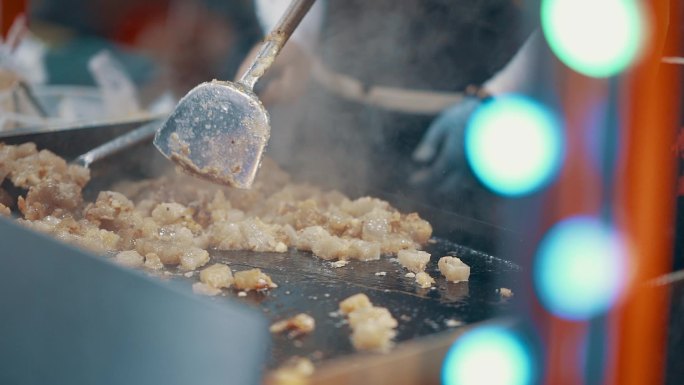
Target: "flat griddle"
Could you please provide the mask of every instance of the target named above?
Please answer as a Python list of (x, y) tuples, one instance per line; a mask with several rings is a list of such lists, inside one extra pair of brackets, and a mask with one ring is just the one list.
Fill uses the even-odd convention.
[[(406, 277), (407, 270), (390, 257), (368, 262), (352, 261), (346, 266), (338, 268), (308, 252), (291, 249), (285, 253), (269, 253), (245, 251), (210, 251), (212, 262), (225, 262), (235, 271), (257, 267), (270, 275), (279, 287), (269, 292), (248, 292), (246, 296), (240, 298), (235, 291), (229, 290), (211, 300), (216, 302), (237, 300), (259, 310), (272, 322), (304, 312), (314, 317), (317, 324), (313, 334), (294, 338), (284, 334), (273, 335), (272, 353), (265, 367), (274, 368), (293, 356), (303, 356), (319, 362), (351, 355), (355, 352), (349, 339), (350, 331), (343, 318), (335, 313), (341, 300), (358, 293), (365, 293), (375, 305), (387, 308), (399, 322), (397, 344), (412, 341), (499, 316), (509, 315), (513, 305), (499, 295), (498, 289), (502, 287), (515, 288), (524, 275), (520, 267), (504, 259), (464, 246), (462, 239), (472, 239), (480, 250), (482, 244), (493, 245), (489, 240), (482, 241), (481, 235), (489, 231), (486, 225), (454, 216), (455, 225), (463, 230), (455, 237), (461, 244), (442, 238), (433, 238), (425, 249), (433, 255), (426, 271), (437, 280), (434, 289), (422, 289), (417, 286), (414, 278)], [(96, 164), (92, 170), (93, 178), (84, 193), (86, 199), (93, 200), (97, 192), (125, 179), (154, 177), (159, 165), (168, 165), (149, 144), (130, 148), (125, 155)], [(122, 125), (96, 131), (74, 130), (60, 140), (55, 140), (54, 134), (37, 134), (3, 140), (9, 143), (38, 142), (38, 148), (46, 148), (66, 158), (70, 159), (116, 135), (134, 128), (129, 125)], [(469, 282), (447, 283), (437, 269), (438, 258), (449, 255), (457, 256), (472, 268)], [(191, 284), (198, 281), (197, 273), (187, 278), (181, 270), (161, 276), (176, 281), (190, 289)]]
[[(334, 267), (331, 262), (320, 259), (307, 252), (291, 249), (285, 253), (263, 253), (247, 251), (211, 251), (212, 262), (228, 263), (234, 271), (258, 268), (270, 275), (279, 287), (271, 291), (258, 292), (252, 291), (240, 298), (235, 291), (227, 291), (213, 300), (218, 301), (238, 300), (258, 309), (272, 322), (304, 312), (316, 319), (316, 329), (309, 335), (294, 337), (285, 332), (273, 335), (272, 354), (267, 366), (272, 369), (293, 356), (307, 357), (316, 362), (342, 357), (356, 352), (349, 341), (350, 331), (343, 318), (337, 312), (339, 302), (356, 293), (366, 293), (374, 305), (386, 307), (399, 322), (397, 341), (399, 343), (434, 334), (509, 313), (511, 306), (510, 301), (501, 297), (498, 290), (502, 287), (514, 287), (522, 275), (521, 268), (512, 263), (443, 239), (433, 238), (425, 249), (433, 255), (426, 271), (437, 280), (434, 289), (423, 289), (417, 286), (414, 278), (404, 276), (408, 271), (387, 255), (378, 261), (352, 261), (344, 267)], [(457, 256), (472, 268), (469, 282), (452, 283), (445, 280), (438, 271), (437, 260), (446, 255)], [(179, 270), (172, 279), (187, 282), (188, 288), (198, 277), (186, 277)]]

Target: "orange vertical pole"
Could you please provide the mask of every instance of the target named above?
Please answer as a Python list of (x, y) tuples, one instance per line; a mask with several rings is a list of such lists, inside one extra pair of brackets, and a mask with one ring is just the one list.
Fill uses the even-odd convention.
[[(600, 170), (592, 163), (587, 138), (592, 134), (591, 115), (596, 105), (600, 104), (607, 96), (607, 88), (605, 82), (583, 76), (557, 63), (558, 70), (563, 78), (559, 86), (562, 105), (561, 110), (564, 120), (566, 136), (566, 158), (558, 182), (551, 191), (548, 215), (546, 222), (550, 226), (568, 217), (578, 215), (598, 215), (601, 208), (602, 184)], [(564, 320), (547, 313), (545, 319), (549, 327), (546, 337), (546, 344), (548, 348), (546, 377), (542, 380), (545, 384), (562, 385), (575, 385), (584, 383), (584, 374), (582, 370), (581, 354), (576, 354), (584, 348), (583, 341), (587, 338), (588, 322)]]
[[(626, 296), (625, 302), (611, 313), (612, 324), (617, 327), (615, 344), (612, 348), (615, 360), (607, 383), (626, 385), (660, 384), (664, 381), (665, 343), (667, 328), (668, 294), (665, 288), (647, 289), (642, 286), (645, 281), (671, 270), (671, 253), (673, 246), (671, 234), (674, 223), (676, 168), (676, 155), (672, 150), (676, 138), (677, 116), (676, 112), (680, 98), (678, 86), (677, 68), (661, 64), (662, 50), (667, 30), (669, 13), (667, 0), (652, 0), (645, 4), (650, 6), (653, 18), (651, 25), (653, 38), (642, 60), (627, 76), (627, 93), (624, 102), (622, 135), (626, 142), (621, 155), (623, 168), (618, 183), (617, 212), (622, 215), (618, 218), (622, 229), (632, 243), (636, 268), (634, 284)], [(669, 44), (677, 44), (678, 36), (669, 40)], [(680, 28), (675, 14), (673, 28)]]

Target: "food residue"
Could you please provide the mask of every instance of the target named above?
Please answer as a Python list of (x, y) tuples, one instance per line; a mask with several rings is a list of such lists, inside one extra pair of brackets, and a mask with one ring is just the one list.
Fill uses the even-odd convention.
[(291, 331), (291, 336), (294, 337), (312, 332), (315, 328), (315, 319), (309, 315), (304, 313), (300, 313), (290, 318), (276, 322), (277, 323), (272, 324), (269, 330), (273, 333), (280, 333), (286, 331)]

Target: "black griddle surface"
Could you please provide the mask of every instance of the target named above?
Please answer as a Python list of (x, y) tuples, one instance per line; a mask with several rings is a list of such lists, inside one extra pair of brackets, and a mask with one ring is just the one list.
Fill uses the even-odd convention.
[[(264, 253), (241, 251), (211, 251), (212, 263), (221, 262), (229, 264), (233, 272), (256, 267), (270, 275), (279, 288), (265, 292), (248, 292), (246, 296), (240, 298), (235, 291), (226, 291), (214, 300), (237, 299), (258, 308), (272, 322), (304, 312), (316, 318), (316, 328), (311, 334), (293, 338), (286, 333), (273, 335), (272, 356), (268, 363), (269, 368), (277, 366), (292, 356), (309, 357), (315, 362), (355, 353), (349, 339), (350, 331), (343, 318), (336, 313), (340, 301), (356, 293), (365, 293), (376, 306), (386, 307), (399, 322), (397, 342), (401, 342), (508, 313), (511, 307), (509, 302), (500, 298), (498, 287), (514, 287), (521, 276), (521, 269), (513, 263), (440, 239), (435, 239), (425, 249), (433, 255), (426, 271), (436, 280), (435, 289), (420, 289), (414, 279), (405, 276), (408, 271), (391, 258), (385, 257), (377, 261), (351, 261), (347, 266), (336, 268), (329, 262), (315, 257), (310, 253), (291, 249), (285, 253)], [(457, 256), (472, 268), (469, 282), (449, 283), (440, 274), (437, 267), (438, 258), (448, 255)], [(190, 284), (197, 281), (197, 272), (190, 280), (179, 273), (178, 278), (186, 281)], [(375, 275), (381, 271), (386, 275)]]

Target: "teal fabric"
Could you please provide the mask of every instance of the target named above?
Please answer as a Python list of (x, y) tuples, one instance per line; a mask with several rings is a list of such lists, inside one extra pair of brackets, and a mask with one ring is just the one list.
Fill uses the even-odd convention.
[(79, 36), (61, 45), (50, 47), (45, 57), (46, 66), (48, 74), (48, 83), (55, 85), (94, 85), (94, 80), (88, 69), (88, 61), (101, 50), (109, 50), (116, 59), (120, 61), (135, 84), (141, 85), (151, 80), (155, 74), (155, 66), (151, 59), (143, 55), (126, 50), (104, 39), (87, 36)]

